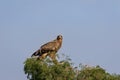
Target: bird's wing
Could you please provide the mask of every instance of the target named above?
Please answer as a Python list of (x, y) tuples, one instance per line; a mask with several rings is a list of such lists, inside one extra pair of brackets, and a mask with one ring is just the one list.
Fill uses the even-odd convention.
[(56, 48), (56, 41), (51, 41), (53, 42), (49, 42), (41, 46), (41, 50), (42, 50), (45, 51), (43, 50), (48, 51), (54, 51)]
[(31, 56), (31, 57), (34, 56), (38, 56), (40, 53), (40, 49), (38, 49), (38, 50), (34, 52)]

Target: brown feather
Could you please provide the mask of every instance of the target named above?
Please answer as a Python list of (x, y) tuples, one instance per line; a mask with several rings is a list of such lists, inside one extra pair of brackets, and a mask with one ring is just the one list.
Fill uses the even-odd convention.
[[(48, 55), (49, 56), (53, 59), (55, 58), (55, 55), (60, 48), (61, 48), (62, 42), (62, 36), (60, 35), (58, 35), (56, 39), (41, 46), (40, 49), (39, 49), (31, 55), (33, 56), (37, 56), (41, 57), (44, 56), (44, 58)], [(46, 55), (44, 55), (45, 53)], [(53, 55), (53, 53), (54, 53), (54, 54)]]

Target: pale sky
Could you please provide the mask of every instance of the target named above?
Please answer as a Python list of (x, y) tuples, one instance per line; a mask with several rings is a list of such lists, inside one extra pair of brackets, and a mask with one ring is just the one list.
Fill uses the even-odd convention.
[(73, 63), (77, 65), (80, 63), (87, 64), (92, 66), (99, 65), (107, 71), (107, 72), (120, 74), (120, 62), (119, 64), (120, 58), (120, 0), (0, 0), (0, 55), (1, 53), (0, 60), (0, 76), (1, 80), (26, 80), (26, 75), (25, 75), (23, 70), (24, 66), (23, 64), (26, 59), (30, 57), (32, 53), (38, 49), (41, 45), (56, 38), (57, 35), (62, 34), (63, 36), (63, 43), (62, 47), (59, 51), (58, 54), (62, 54), (63, 53), (71, 58)]

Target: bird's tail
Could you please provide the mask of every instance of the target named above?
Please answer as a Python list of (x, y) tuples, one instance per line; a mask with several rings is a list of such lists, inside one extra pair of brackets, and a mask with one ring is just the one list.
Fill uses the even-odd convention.
[(39, 48), (38, 50), (34, 52), (31, 56), (31, 57), (35, 56), (39, 56), (41, 51), (40, 50)]

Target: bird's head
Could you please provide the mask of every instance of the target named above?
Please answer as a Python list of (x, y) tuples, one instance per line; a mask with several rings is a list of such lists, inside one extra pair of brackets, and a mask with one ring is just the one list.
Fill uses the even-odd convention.
[(57, 40), (62, 40), (63, 39), (62, 35), (58, 35), (57, 38)]

